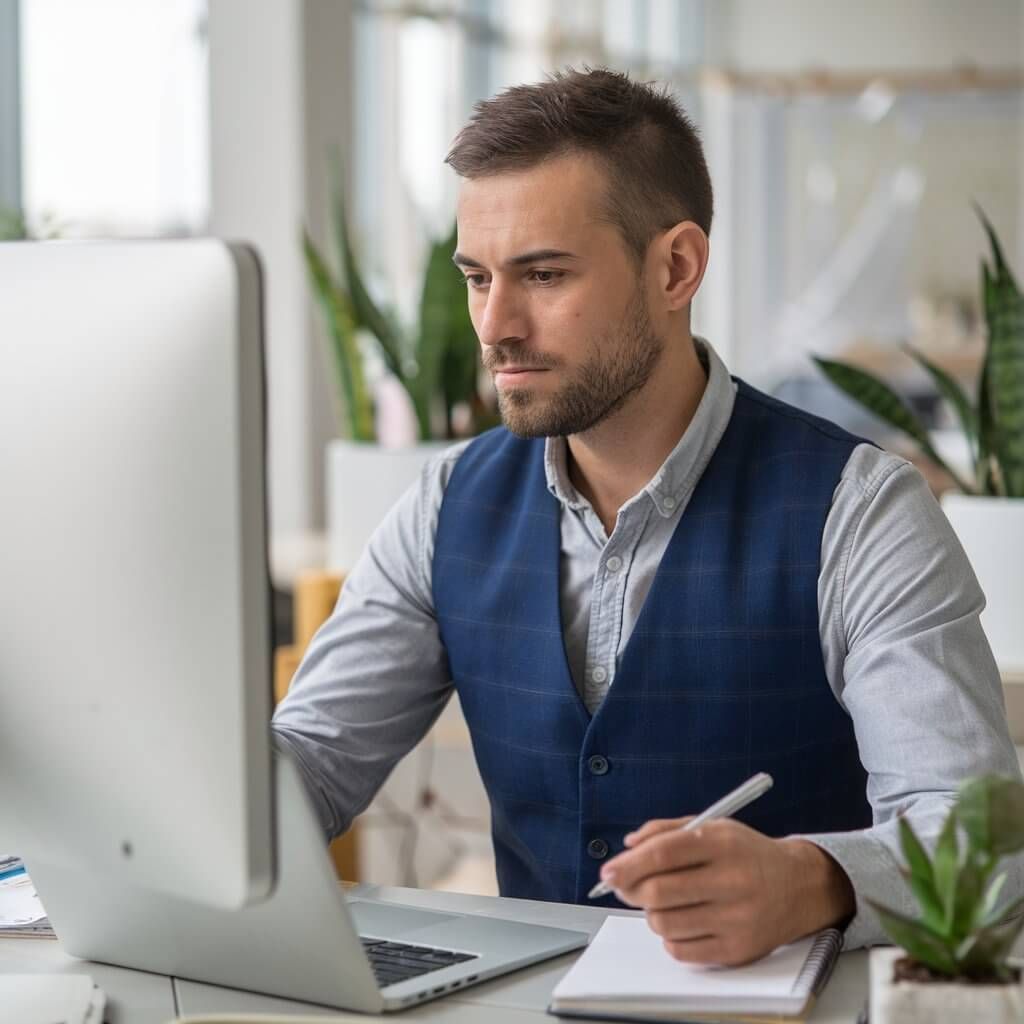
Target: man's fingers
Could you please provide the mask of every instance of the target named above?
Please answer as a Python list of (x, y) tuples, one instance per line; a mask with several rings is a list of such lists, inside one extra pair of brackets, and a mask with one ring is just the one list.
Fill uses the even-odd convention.
[(629, 890), (650, 876), (697, 866), (709, 862), (710, 850), (702, 828), (692, 832), (684, 832), (677, 829), (667, 829), (652, 835), (641, 843), (609, 860), (601, 871), (601, 878), (617, 890)]
[(624, 838), (624, 842), (627, 847), (632, 847), (652, 836), (662, 832), (680, 828), (693, 818), (691, 816), (681, 818), (671, 819), (652, 819), (633, 832), (627, 834)]
[(654, 911), (670, 910), (695, 906), (729, 898), (727, 880), (722, 873), (707, 865), (699, 865), (694, 867), (660, 872), (644, 877), (632, 885), (621, 883), (616, 885), (615, 891), (620, 900), (627, 905)]
[(735, 943), (728, 939), (716, 934), (690, 940), (664, 940), (663, 945), (667, 952), (675, 959), (683, 962), (712, 965), (737, 966), (756, 958), (738, 949)]

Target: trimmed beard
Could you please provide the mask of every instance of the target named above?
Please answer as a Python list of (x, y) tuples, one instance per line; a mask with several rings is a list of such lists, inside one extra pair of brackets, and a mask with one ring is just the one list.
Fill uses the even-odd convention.
[[(499, 411), (506, 427), (514, 434), (526, 438), (580, 434), (594, 427), (620, 409), (632, 395), (644, 387), (650, 378), (664, 349), (664, 341), (652, 332), (646, 301), (638, 286), (620, 325), (601, 334), (591, 344), (592, 354), (554, 396), (543, 398), (529, 387), (498, 390)], [(506, 353), (495, 349), (488, 353), (487, 367), (492, 373), (500, 369), (502, 365), (520, 359), (534, 366), (559, 364), (534, 359), (515, 349)]]

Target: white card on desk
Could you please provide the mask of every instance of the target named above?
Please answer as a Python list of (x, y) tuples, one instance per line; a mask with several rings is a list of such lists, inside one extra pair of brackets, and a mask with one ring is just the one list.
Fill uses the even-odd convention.
[(0, 975), (0, 1024), (102, 1024), (105, 996), (88, 975), (70, 974), (28, 974), (24, 975)]

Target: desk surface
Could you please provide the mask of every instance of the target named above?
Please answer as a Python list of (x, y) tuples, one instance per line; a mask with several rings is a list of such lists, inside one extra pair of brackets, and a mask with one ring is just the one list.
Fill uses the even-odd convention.
[[(165, 1024), (177, 1015), (194, 1015), (231, 1012), (303, 1014), (364, 1023), (369, 1017), (179, 979), (75, 960), (62, 953), (58, 943), (49, 940), (0, 938), (0, 973), (71, 972), (90, 973), (108, 995), (107, 1024)], [(578, 954), (574, 952), (389, 1017), (396, 1021), (442, 1020), (454, 1024), (528, 1024), (542, 1019), (553, 988)], [(511, 919), (595, 932), (609, 912), (597, 908), (387, 887), (357, 886), (352, 893), (434, 909), (500, 915)], [(811, 1019), (822, 1024), (852, 1024), (867, 994), (867, 956), (859, 951), (842, 955), (836, 970)]]

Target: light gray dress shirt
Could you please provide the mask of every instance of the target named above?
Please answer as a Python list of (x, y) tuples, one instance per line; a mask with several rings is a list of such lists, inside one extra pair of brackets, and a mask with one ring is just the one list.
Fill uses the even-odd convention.
[[(854, 723), (874, 824), (865, 830), (807, 836), (843, 866), (857, 894), (857, 911), (844, 936), (847, 949), (885, 940), (876, 916), (861, 898), (866, 895), (916, 916), (915, 906), (900, 877), (897, 817), (904, 813), (924, 840), (935, 839), (960, 780), (986, 771), (1019, 776), (1018, 762), (1008, 732), (998, 671), (978, 620), (985, 600), (963, 550), (919, 473), (905, 460), (864, 443), (855, 448), (844, 468), (823, 530), (818, 595), (821, 644), (829, 686)], [(326, 833), (338, 834), (365, 808), (398, 760), (422, 738), (453, 692), (447, 660), (438, 632), (432, 601), (431, 564), (441, 498), (465, 442), (438, 455), (381, 524), (343, 587), (337, 609), (313, 640), (291, 688), (274, 715), (274, 738), (299, 761)], [(609, 690), (666, 546), (731, 417), (736, 387), (710, 345), (697, 341), (709, 382), (687, 432), (646, 487), (620, 508), (611, 536), (569, 479), (565, 438), (548, 438), (545, 459), (548, 487), (561, 504), (560, 598), (566, 648), (573, 680), (591, 713)], [(1004, 894), (1024, 893), (1024, 859), (1016, 859)], [(679, 815), (703, 810), (680, 805)]]

